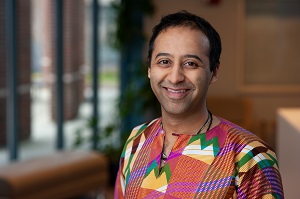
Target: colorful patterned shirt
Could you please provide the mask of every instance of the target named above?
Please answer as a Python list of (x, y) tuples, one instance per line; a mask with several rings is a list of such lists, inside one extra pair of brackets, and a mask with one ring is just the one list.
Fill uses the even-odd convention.
[(161, 117), (149, 123), (144, 124), (134, 128), (125, 145), (121, 157), (120, 166), (116, 182), (115, 193), (115, 198), (205, 198), (209, 199), (234, 198), (284, 198), (281, 178), (275, 153), (263, 141), (253, 134), (240, 127), (221, 118), (221, 123), (206, 133), (194, 135), (179, 134), (171, 152), (164, 166), (160, 171), (160, 163), (164, 136), (164, 132), (161, 126)]

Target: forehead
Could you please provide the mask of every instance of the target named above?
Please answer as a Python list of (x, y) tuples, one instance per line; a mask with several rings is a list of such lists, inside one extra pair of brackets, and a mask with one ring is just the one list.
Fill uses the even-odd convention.
[(169, 27), (161, 31), (158, 35), (154, 42), (153, 49), (154, 51), (159, 49), (160, 50), (164, 49), (167, 50), (175, 49), (176, 50), (182, 49), (189, 50), (198, 50), (202, 53), (208, 54), (210, 46), (209, 41), (205, 34), (200, 30), (195, 28), (193, 28), (186, 26), (180, 26), (178, 27)]

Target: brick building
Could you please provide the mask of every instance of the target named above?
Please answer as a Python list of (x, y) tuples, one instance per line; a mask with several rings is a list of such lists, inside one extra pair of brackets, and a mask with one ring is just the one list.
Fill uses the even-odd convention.
[[(63, 7), (63, 65), (64, 99), (64, 119), (68, 120), (73, 118), (77, 115), (79, 104), (82, 99), (83, 87), (83, 76), (82, 69), (84, 62), (84, 9), (85, 5), (83, 0), (65, 0)], [(46, 57), (49, 65), (44, 67), (44, 75), (50, 78), (48, 83), (52, 90), (52, 118), (55, 119), (56, 115), (56, 84), (55, 77), (56, 67), (55, 36), (55, 1), (49, 0), (44, 1), (45, 24), (47, 24), (43, 30), (44, 40), (43, 38), (44, 57)]]
[[(31, 73), (32, 57), (31, 53), (32, 41), (32, 3), (40, 2), (39, 9), (42, 9), (44, 27), (40, 30), (42, 47), (42, 56), (47, 58), (48, 62), (44, 62), (48, 66), (41, 66), (44, 70), (44, 76), (49, 78), (47, 83), (51, 91), (52, 116), (55, 120), (56, 108), (55, 110), (56, 100), (55, 72), (56, 68), (55, 39), (56, 39), (55, 14), (55, 1), (51, 0), (36, 1), (22, 0), (16, 0), (17, 57), (18, 102), (19, 136), (21, 140), (29, 139), (31, 130), (31, 98), (30, 94), (31, 82)], [(84, 61), (84, 30), (83, 26), (84, 20), (84, 0), (64, 0), (63, 11), (63, 47), (63, 62), (64, 100), (64, 119), (71, 119), (75, 117), (78, 111), (79, 104), (82, 99), (83, 87), (83, 79), (82, 68)], [(0, 1), (0, 92), (0, 146), (6, 143), (6, 63), (5, 40), (5, 1)]]

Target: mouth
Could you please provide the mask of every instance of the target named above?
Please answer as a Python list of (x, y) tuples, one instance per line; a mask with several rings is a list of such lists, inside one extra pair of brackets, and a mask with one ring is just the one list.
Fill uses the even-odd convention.
[(168, 91), (174, 93), (184, 93), (188, 91), (190, 89), (174, 89), (163, 87)]
[(185, 97), (191, 90), (192, 89), (186, 88), (176, 88), (162, 87), (166, 92), (167, 96), (172, 99), (181, 99)]

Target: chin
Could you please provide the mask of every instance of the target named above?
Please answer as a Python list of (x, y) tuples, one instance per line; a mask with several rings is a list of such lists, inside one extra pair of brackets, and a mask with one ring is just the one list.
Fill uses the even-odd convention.
[(188, 112), (184, 109), (176, 107), (165, 107), (167, 108), (163, 108), (166, 113), (174, 115), (185, 115), (186, 112)]

